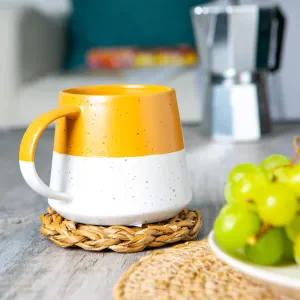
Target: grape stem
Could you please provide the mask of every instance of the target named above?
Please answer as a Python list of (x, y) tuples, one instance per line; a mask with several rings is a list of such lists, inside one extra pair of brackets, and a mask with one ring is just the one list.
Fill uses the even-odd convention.
[(249, 236), (247, 240), (247, 244), (252, 245), (250, 246), (254, 246), (257, 242), (260, 237), (265, 234), (268, 230), (272, 228), (272, 225), (264, 223), (263, 223), (260, 229), (256, 235)]
[(293, 166), (299, 157), (300, 155), (300, 148), (298, 144), (300, 140), (300, 137), (299, 136), (295, 136), (293, 140), (293, 146), (295, 151), (295, 155), (294, 156), (291, 160), (291, 161), (290, 165)]
[(293, 140), (293, 149), (294, 147), (295, 154), (291, 159), (290, 163), (287, 165), (283, 165), (275, 167), (272, 171), (273, 172), (271, 180), (272, 182), (276, 182), (277, 181), (277, 177), (274, 174), (274, 173), (277, 169), (289, 167), (293, 167), (300, 155), (300, 148), (298, 144), (300, 140), (300, 138), (299, 136), (295, 136)]
[(250, 204), (254, 204), (255, 202), (251, 199), (250, 198), (246, 198), (245, 200), (244, 198), (244, 201)]

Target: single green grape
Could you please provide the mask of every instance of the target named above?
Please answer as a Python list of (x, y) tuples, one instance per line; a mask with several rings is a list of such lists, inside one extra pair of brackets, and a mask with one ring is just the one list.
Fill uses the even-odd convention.
[[(282, 183), (288, 186), (293, 189), (297, 196), (300, 198), (300, 164), (298, 163), (294, 165), (276, 169), (273, 173), (278, 182)], [(299, 204), (299, 208), (300, 210), (300, 206)]]
[(291, 160), (287, 157), (279, 154), (275, 154), (267, 157), (261, 162), (260, 166), (262, 170), (266, 172), (268, 178), (271, 179), (272, 179), (274, 169), (280, 166), (284, 166), (290, 164)]
[(259, 176), (263, 176), (262, 170), (261, 170), (259, 166), (253, 164), (247, 163), (249, 164), (241, 164), (233, 168), (229, 174), (228, 179), (229, 182), (237, 182), (241, 179), (245, 177), (246, 175)]
[(289, 239), (293, 242), (296, 237), (296, 235), (300, 234), (300, 214), (298, 214), (290, 223), (285, 226), (285, 231)]
[(273, 265), (279, 262), (282, 258), (284, 250), (284, 236), (282, 230), (279, 228), (272, 228), (263, 234), (258, 240), (255, 245), (251, 245), (247, 244), (245, 245), (244, 250), (246, 257), (251, 261), (257, 264), (264, 265)]
[(214, 233), (216, 240), (222, 248), (232, 251), (238, 249), (243, 248), (246, 242), (248, 237), (254, 235), (260, 230), (261, 222), (257, 214), (249, 211), (246, 207), (235, 204), (226, 204), (221, 210), (214, 224)]
[(275, 226), (285, 226), (291, 222), (295, 217), (297, 213), (298, 207), (298, 200), (296, 195), (292, 189), (287, 186), (280, 183), (270, 183), (260, 190), (260, 191), (257, 195), (258, 198), (260, 198), (257, 202), (257, 207), (258, 213), (262, 220), (266, 223)]
[[(268, 184), (268, 180), (264, 174), (259, 168), (254, 165), (253, 164), (254, 168), (248, 166), (248, 163), (246, 168), (249, 172), (245, 172), (243, 176), (239, 180), (235, 181), (228, 181), (225, 187), (224, 193), (226, 199), (228, 203), (233, 203), (245, 205), (249, 210), (255, 211), (256, 209), (255, 198), (257, 194), (257, 190), (261, 189), (264, 185)], [(244, 165), (240, 165), (235, 169), (239, 172)], [(240, 174), (242, 173), (235, 173)]]
[(294, 258), (298, 265), (299, 264), (300, 266), (300, 235), (297, 235), (295, 239), (294, 246)]
[(256, 211), (256, 205), (253, 199), (254, 190), (256, 189), (258, 185), (254, 184), (247, 180), (240, 180), (240, 181), (232, 183), (233, 182), (228, 182), (225, 187), (224, 194), (226, 199), (228, 203), (238, 204), (246, 206), (249, 210), (254, 211)]
[(284, 230), (283, 229), (283, 234), (284, 240), (283, 244), (284, 246), (282, 258), (282, 261), (283, 263), (294, 262), (293, 248), (293, 244), (287, 236)]

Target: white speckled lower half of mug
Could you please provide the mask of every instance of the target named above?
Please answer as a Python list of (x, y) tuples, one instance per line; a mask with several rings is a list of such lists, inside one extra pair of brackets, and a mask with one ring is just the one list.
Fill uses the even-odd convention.
[(191, 200), (192, 196), (190, 188), (186, 163), (185, 150), (166, 154), (123, 158), (89, 157), (75, 156), (53, 153), (51, 180), (50, 186), (53, 190), (64, 192), (72, 196), (73, 200), (69, 202), (49, 199), (49, 205), (65, 218), (82, 223), (100, 225), (134, 225), (138, 226), (144, 223), (156, 222), (172, 217), (181, 211)]

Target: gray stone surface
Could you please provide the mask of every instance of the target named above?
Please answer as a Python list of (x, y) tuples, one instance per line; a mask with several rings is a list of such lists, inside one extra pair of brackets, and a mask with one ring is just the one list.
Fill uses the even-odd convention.
[[(89, 300), (98, 299), (112, 299), (113, 286), (124, 271), (148, 251), (135, 254), (121, 254), (109, 252), (95, 253), (72, 249), (62, 249), (50, 242), (39, 233), (39, 214), (46, 211), (47, 201), (31, 190), (26, 184), (20, 174), (18, 163), (18, 151), (23, 131), (16, 131), (5, 133), (0, 133), (0, 287), (0, 298), (5, 300), (58, 299), (85, 299)], [(208, 235), (217, 213), (224, 202), (223, 190), (227, 174), (234, 165), (245, 162), (252, 162), (257, 163), (266, 156), (273, 153), (280, 153), (291, 156), (293, 154), (292, 143), (292, 138), (300, 132), (300, 127), (297, 123), (288, 125), (277, 125), (274, 129), (274, 133), (259, 142), (243, 144), (217, 144), (201, 136), (199, 127), (195, 126), (184, 127), (184, 135), (187, 152), (187, 158), (194, 197), (190, 207), (195, 208), (200, 208), (203, 216), (203, 227), (198, 237), (200, 239)], [(53, 143), (53, 133), (50, 129), (44, 133), (38, 145), (36, 157), (37, 171), (45, 182), (49, 181), (51, 158)]]

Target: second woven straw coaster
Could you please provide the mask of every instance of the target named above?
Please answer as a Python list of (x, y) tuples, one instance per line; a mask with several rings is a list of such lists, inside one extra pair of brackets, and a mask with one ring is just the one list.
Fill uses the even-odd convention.
[(79, 224), (64, 218), (49, 207), (48, 212), (40, 217), (42, 224), (40, 231), (45, 236), (60, 247), (77, 247), (93, 251), (100, 251), (108, 249), (118, 252), (128, 253), (141, 251), (147, 248), (154, 248), (161, 247), (165, 245), (182, 241), (189, 241), (194, 239), (202, 225), (202, 219), (199, 211), (185, 209), (173, 218), (162, 222), (151, 224), (146, 224), (141, 227), (113, 226), (106, 227), (102, 226), (89, 225)]
[(208, 240), (189, 242), (162, 250), (157, 250), (142, 258), (135, 264), (130, 267), (122, 276), (115, 287), (114, 294), (116, 300), (191, 300), (195, 299), (208, 300), (266, 300), (295, 299), (293, 298), (278, 298), (278, 292), (273, 292), (267, 287), (254, 282), (249, 278), (236, 271), (216, 258), (209, 246)]

